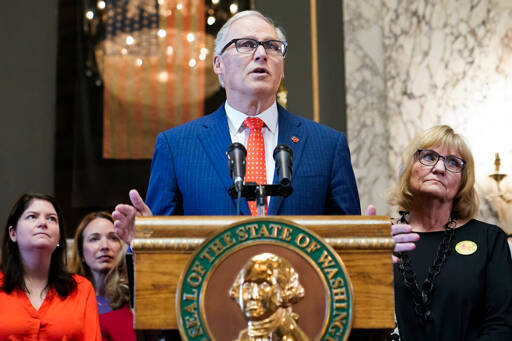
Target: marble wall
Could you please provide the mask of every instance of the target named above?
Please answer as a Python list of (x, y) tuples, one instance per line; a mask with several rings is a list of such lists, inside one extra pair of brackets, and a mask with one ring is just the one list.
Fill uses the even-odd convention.
[(512, 0), (379, 0), (345, 0), (344, 5), (345, 53), (347, 98), (348, 135), (363, 207), (374, 202), (380, 214), (395, 214), (386, 202), (388, 189), (396, 177), (400, 155), (407, 144), (418, 132), (437, 124), (448, 124), (466, 137), (474, 153), (481, 204), (480, 217), (491, 222), (497, 222), (496, 206), (490, 204), (491, 200), (500, 201), (512, 211), (512, 202), (505, 192), (501, 197), (497, 197), (498, 187), (487, 175), (493, 173), (495, 151), (500, 153), (502, 164), (501, 172), (511, 174), (502, 181), (500, 191), (512, 192)]

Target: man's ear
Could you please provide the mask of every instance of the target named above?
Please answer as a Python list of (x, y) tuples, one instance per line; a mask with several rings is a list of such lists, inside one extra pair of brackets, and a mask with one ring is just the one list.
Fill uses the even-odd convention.
[(221, 59), (220, 55), (215, 55), (213, 59), (213, 69), (215, 73), (215, 74), (219, 75), (222, 73), (221, 66)]
[(13, 228), (13, 226), (9, 226), (8, 230), (10, 239), (14, 242), (16, 242), (16, 229)]
[(217, 74), (219, 81), (220, 84), (223, 88), (224, 86), (224, 85), (222, 77), (222, 68), (221, 63), (222, 65), (221, 56), (219, 55), (215, 55), (213, 59), (213, 69), (215, 74)]

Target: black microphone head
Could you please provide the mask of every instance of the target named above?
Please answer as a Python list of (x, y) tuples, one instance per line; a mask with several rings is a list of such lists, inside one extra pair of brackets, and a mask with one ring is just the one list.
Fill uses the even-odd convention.
[(230, 145), (226, 151), (226, 153), (228, 156), (229, 157), (232, 151), (236, 150), (234, 149), (238, 150), (243, 153), (243, 157), (244, 156), (247, 154), (246, 149), (241, 143), (235, 142)]
[(247, 153), (245, 148), (242, 144), (238, 143), (232, 143), (228, 148), (226, 152), (228, 159), (228, 163), (230, 174), (233, 179), (236, 188), (239, 193), (242, 189), (245, 176), (245, 167), (246, 163), (245, 159)]
[(234, 143), (233, 143), (229, 146), (228, 147), (226, 151), (226, 155), (228, 159), (228, 165), (231, 173), (233, 172), (235, 164), (235, 159), (241, 160), (245, 165), (245, 159), (247, 154), (246, 149), (241, 143), (236, 142)]
[(281, 144), (275, 148), (273, 153), (273, 157), (276, 163), (276, 168), (279, 179), (279, 183), (284, 186), (290, 186), (292, 173), (293, 152), (291, 148), (287, 145)]
[(293, 150), (288, 146), (284, 144), (281, 144), (275, 147), (277, 148), (274, 149), (273, 156), (274, 160), (277, 161), (276, 158), (277, 154), (282, 151), (287, 152), (289, 153), (291, 161), (293, 158)]

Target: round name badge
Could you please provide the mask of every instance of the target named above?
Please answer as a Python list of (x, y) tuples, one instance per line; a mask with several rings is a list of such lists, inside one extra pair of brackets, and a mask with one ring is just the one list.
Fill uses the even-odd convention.
[(455, 248), (456, 252), (462, 255), (470, 255), (476, 252), (477, 250), (477, 244), (474, 242), (470, 240), (465, 240), (456, 244)]

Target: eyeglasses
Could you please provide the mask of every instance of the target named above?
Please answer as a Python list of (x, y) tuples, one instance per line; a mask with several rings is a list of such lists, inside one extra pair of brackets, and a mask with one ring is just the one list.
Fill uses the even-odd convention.
[(259, 46), (259, 44), (263, 46), (267, 54), (275, 56), (280, 56), (284, 57), (286, 53), (287, 49), (287, 42), (278, 40), (273, 40), (259, 41), (254, 39), (248, 38), (236, 38), (238, 39), (233, 39), (224, 46), (220, 53), (221, 55), (230, 45), (234, 44), (236, 49), (239, 53), (250, 54), (254, 53)]
[(444, 162), (445, 169), (453, 173), (460, 173), (464, 168), (466, 161), (458, 157), (451, 155), (443, 156), (432, 150), (425, 150), (419, 149), (416, 153), (419, 162), (424, 165), (430, 167), (434, 167), (440, 159), (443, 159), (443, 164)]

